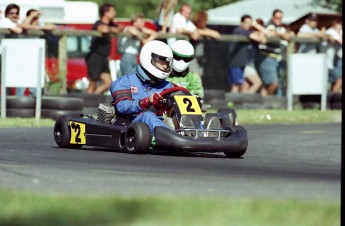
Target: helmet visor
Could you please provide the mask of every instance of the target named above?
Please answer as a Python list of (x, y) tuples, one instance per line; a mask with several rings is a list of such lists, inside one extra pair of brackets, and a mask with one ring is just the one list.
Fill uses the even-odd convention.
[(181, 60), (185, 62), (186, 63), (188, 63), (194, 59), (194, 56), (192, 56), (188, 57), (179, 55), (175, 53), (173, 53), (173, 56), (174, 60), (178, 61), (182, 61)]
[(166, 73), (167, 73), (171, 72), (172, 68), (172, 63), (173, 59), (170, 57), (166, 57), (158, 55), (159, 54), (152, 53), (151, 56), (151, 62), (153, 66), (162, 71)]

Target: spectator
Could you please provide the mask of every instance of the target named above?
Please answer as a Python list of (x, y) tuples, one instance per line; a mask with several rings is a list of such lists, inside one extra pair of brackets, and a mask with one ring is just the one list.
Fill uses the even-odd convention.
[[(229, 53), (228, 78), (229, 83), (231, 86), (230, 91), (236, 93), (242, 91), (241, 88), (245, 80), (244, 75), (244, 70), (245, 66), (249, 64), (248, 46), (248, 42), (238, 42), (230, 44)], [(266, 39), (263, 33), (256, 30), (257, 31), (251, 30), (252, 26), (260, 26), (256, 23), (253, 23), (251, 16), (247, 15), (243, 15), (241, 18), (241, 22), (240, 26), (235, 28), (233, 34), (246, 36), (253, 42), (262, 43), (266, 43)]]
[(170, 75), (173, 58), (172, 51), (168, 45), (161, 41), (153, 40), (144, 45), (140, 52), (139, 61), (136, 72), (129, 74), (123, 76), (113, 82), (110, 89), (114, 101), (114, 105), (117, 117), (122, 116), (127, 117), (132, 122), (142, 122), (148, 124), (152, 134), (154, 135), (154, 130), (156, 126), (161, 126), (169, 128), (163, 121), (162, 114), (162, 108), (160, 92), (168, 88), (172, 88), (173, 84), (165, 80)]
[[(102, 94), (109, 89), (112, 81), (108, 61), (108, 56), (110, 52), (110, 33), (117, 33), (123, 30), (123, 27), (119, 26), (115, 23), (113, 21), (116, 15), (115, 7), (112, 4), (106, 3), (100, 7), (100, 20), (96, 21), (92, 28), (92, 29), (100, 32), (104, 35), (101, 37), (93, 37), (91, 41), (90, 50), (86, 57), (86, 61), (88, 69), (89, 85), (87, 89), (87, 93), (92, 94)], [(98, 81), (101, 81), (101, 85), (97, 85)]]
[(14, 30), (13, 30), (14, 32), (10, 34), (6, 34), (5, 37), (6, 38), (15, 38), (19, 37), (19, 35), (22, 31), (22, 29), (19, 24), (18, 22), (19, 20), (20, 7), (16, 4), (8, 4), (5, 10), (5, 18), (7, 18), (8, 20), (5, 20), (7, 24), (9, 19), (12, 23), (14, 23), (15, 24), (17, 28)]
[[(178, 13), (175, 14), (173, 18), (173, 22), (170, 31), (172, 33), (186, 35), (188, 35), (190, 39), (194, 40), (198, 40), (200, 35), (198, 31), (198, 30), (194, 24), (190, 19), (191, 13), (192, 13), (192, 9), (190, 5), (188, 4), (183, 4), (180, 9)], [(175, 40), (176, 42), (176, 38), (168, 38), (168, 44), (171, 45)]]
[[(8, 18), (2, 16), (2, 12), (0, 9), (0, 29), (3, 28), (9, 29), (13, 34), (20, 34), (22, 32), (22, 28), (17, 25), (17, 24), (13, 22)], [(1, 83), (1, 40), (3, 36), (4, 35), (0, 34), (0, 85)], [(6, 94), (9, 95), (10, 93), (10, 89), (6, 89)]]
[(39, 29), (49, 31), (56, 29), (54, 24), (45, 24), (40, 21), (39, 18), (41, 14), (42, 13), (38, 10), (34, 9), (29, 9), (26, 14), (26, 18), (24, 20), (21, 25), (21, 27), (28, 30), (29, 29)]
[[(22, 32), (22, 28), (15, 23), (10, 20), (9, 18), (5, 17), (2, 16), (2, 12), (0, 9), (0, 28), (4, 28), (9, 29), (12, 33), (16, 34), (20, 34)], [(1, 44), (2, 34), (0, 34), (0, 48), (1, 46)], [(0, 55), (1, 53), (1, 49), (0, 50)]]
[(327, 64), (329, 71), (329, 80), (331, 84), (331, 92), (336, 93), (342, 93), (342, 42), (343, 38), (342, 29), (342, 22), (339, 20), (334, 20), (331, 27), (327, 29), (326, 34), (328, 37), (329, 42), (327, 48), (326, 52), (327, 56)]
[[(39, 21), (39, 18), (41, 14), (38, 10), (34, 9), (29, 9), (26, 14), (26, 18), (24, 20), (20, 25), (23, 29), (28, 30), (34, 30), (41, 29), (47, 31), (53, 30), (55, 27), (55, 25), (51, 24), (44, 25), (44, 24)], [(19, 87), (17, 88), (16, 89), (16, 95), (19, 96), (24, 96), (26, 88), (24, 87)], [(30, 87), (29, 89), (28, 87), (29, 95), (34, 96), (36, 96), (36, 88), (34, 88)], [(24, 36), (21, 38), (35, 38), (32, 36)]]
[(157, 31), (162, 31), (160, 32), (166, 33), (170, 28), (172, 24), (175, 8), (175, 7), (178, 3), (178, 0), (161, 0), (161, 2), (158, 9), (158, 13), (159, 17), (157, 23)]
[(121, 60), (120, 65), (121, 74), (124, 75), (134, 73), (136, 68), (139, 49), (141, 46), (154, 39), (157, 37), (157, 32), (151, 29), (144, 27), (144, 17), (142, 13), (138, 13), (131, 17), (131, 26), (125, 27), (124, 32), (130, 34), (131, 38), (126, 36), (120, 39), (120, 44), (122, 45), (117, 48), (122, 48), (122, 52), (123, 51)]
[[(203, 11), (199, 11), (194, 14), (192, 21), (195, 25), (197, 27), (198, 31), (202, 37), (209, 39), (209, 38), (217, 40), (221, 38), (221, 34), (217, 31), (209, 28), (207, 28), (208, 15), (207, 12)], [(195, 50), (195, 59), (191, 61), (190, 67), (190, 71), (191, 71), (197, 74), (201, 77), (203, 76), (204, 72), (204, 65), (206, 62), (206, 56), (204, 52), (204, 42), (199, 40), (195, 41), (191, 40)]]
[[(255, 68), (254, 62), (254, 58), (257, 50), (257, 43), (249, 43), (248, 48), (248, 62), (244, 69), (244, 81), (241, 87), (241, 92), (246, 93), (257, 93), (260, 89), (263, 83), (259, 75), (259, 74)], [(260, 32), (263, 39), (266, 39), (266, 34), (269, 32), (265, 29), (263, 20), (259, 18), (258, 18), (252, 23), (256, 26), (252, 26), (252, 29), (257, 31)]]
[(263, 82), (262, 93), (264, 95), (276, 95), (279, 85), (278, 71), (281, 66), (282, 56), (283, 58), (283, 49), (287, 46), (288, 42), (293, 34), (290, 32), (288, 32), (282, 23), (283, 13), (280, 9), (275, 9), (272, 14), (272, 17), (268, 23), (266, 27), (266, 32), (267, 36), (276, 37), (282, 40), (279, 42), (272, 42), (264, 44), (260, 44), (254, 60), (255, 62), (255, 66), (259, 73)]
[[(318, 23), (318, 19), (316, 15), (312, 14), (306, 18), (305, 22), (306, 23), (302, 25), (297, 34), (298, 37), (309, 38), (320, 38), (322, 39), (326, 37), (326, 29), (323, 27), (320, 31), (317, 27)], [(319, 48), (320, 44), (318, 43), (300, 43), (297, 53), (315, 53), (319, 52)]]
[(194, 58), (194, 48), (191, 43), (185, 40), (178, 40), (172, 43), (171, 47), (173, 54), (173, 58), (174, 58), (172, 66), (172, 71), (167, 80), (181, 87), (188, 89), (190, 93), (196, 96), (201, 100), (204, 96), (204, 92), (202, 82), (200, 76), (195, 73), (189, 71), (189, 67), (191, 62)]

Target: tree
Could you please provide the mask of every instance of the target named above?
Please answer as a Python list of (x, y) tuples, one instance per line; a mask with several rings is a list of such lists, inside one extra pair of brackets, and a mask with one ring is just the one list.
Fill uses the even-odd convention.
[(338, 12), (342, 13), (342, 0), (313, 0), (313, 3), (319, 6), (334, 10)]

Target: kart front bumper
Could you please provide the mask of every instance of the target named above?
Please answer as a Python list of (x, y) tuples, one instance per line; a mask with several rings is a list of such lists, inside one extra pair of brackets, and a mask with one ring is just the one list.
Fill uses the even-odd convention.
[(247, 131), (243, 127), (239, 126), (232, 126), (228, 128), (230, 131), (229, 135), (225, 137), (209, 137), (195, 136), (185, 136), (178, 134), (174, 131), (164, 127), (156, 127), (155, 131), (156, 147), (161, 149), (165, 149), (170, 151), (174, 151), (201, 152), (228, 152), (236, 154), (245, 152), (248, 146)]

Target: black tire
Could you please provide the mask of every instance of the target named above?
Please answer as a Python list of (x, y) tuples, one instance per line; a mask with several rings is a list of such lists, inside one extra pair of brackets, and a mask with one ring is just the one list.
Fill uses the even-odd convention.
[(142, 154), (148, 153), (152, 138), (151, 132), (148, 125), (145, 123), (133, 123), (128, 126), (128, 128), (125, 137), (125, 141), (126, 147), (129, 153)]
[[(239, 152), (223, 152), (227, 157), (232, 158), (238, 158), (242, 157), (246, 152), (247, 150), (248, 142), (245, 149)], [(230, 135), (236, 130), (245, 130), (242, 126), (238, 126), (234, 127), (235, 126), (232, 126), (225, 128), (229, 130), (232, 132), (228, 135)]]
[(55, 141), (59, 147), (64, 148), (80, 149), (83, 145), (79, 144), (70, 144), (71, 134), (71, 130), (69, 124), (69, 117), (67, 116), (61, 116), (56, 122), (54, 126), (54, 137)]
[(35, 109), (27, 109), (23, 108), (25, 109), (6, 109), (6, 116), (9, 117), (13, 117), (30, 118), (35, 117)]
[(219, 109), (217, 112), (217, 114), (220, 119), (222, 127), (223, 128), (233, 125), (236, 125), (237, 118), (237, 114), (235, 110), (231, 108), (227, 108), (229, 109)]
[(84, 113), (80, 110), (65, 110), (47, 109), (43, 109), (42, 108), (41, 113), (42, 118), (50, 118), (56, 120), (60, 117), (64, 115), (73, 116), (79, 116), (83, 114)]
[(243, 151), (235, 153), (228, 152), (224, 152), (225, 155), (230, 158), (239, 158), (243, 156), (245, 154), (246, 150)]
[(82, 110), (84, 106), (84, 100), (81, 98), (73, 97), (69, 97), (49, 96), (43, 96), (42, 99), (42, 109), (47, 109), (66, 110)]
[(206, 128), (209, 123), (210, 119), (214, 117), (218, 117), (217, 114), (218, 113), (207, 113), (205, 114), (204, 123), (204, 128)]
[(19, 109), (24, 109), (22, 108), (29, 109), (34, 109), (35, 107), (36, 102), (34, 97), (30, 96), (7, 96), (6, 99), (6, 108)]

